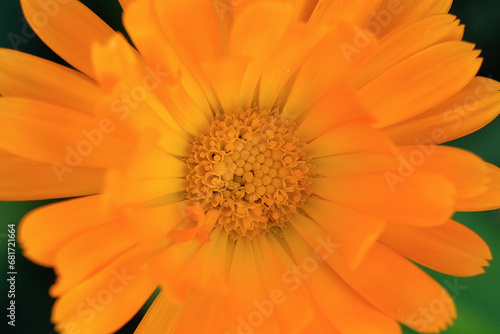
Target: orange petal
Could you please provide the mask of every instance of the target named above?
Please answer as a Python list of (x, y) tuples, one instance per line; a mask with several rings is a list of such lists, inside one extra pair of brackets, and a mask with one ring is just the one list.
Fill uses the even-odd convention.
[[(134, 43), (148, 64), (153, 64), (155, 69), (159, 69), (162, 74), (166, 72), (180, 80), (183, 87), (192, 99), (204, 113), (206, 117), (211, 117), (212, 113), (211, 109), (217, 107), (218, 103), (206, 80), (201, 73), (195, 73), (188, 65), (192, 67), (197, 64), (184, 64), (187, 58), (183, 58), (177, 53), (175, 48), (164, 34), (156, 10), (152, 4), (152, 0), (138, 0), (132, 2), (125, 11), (123, 20), (124, 24)], [(210, 103), (207, 98), (207, 94), (210, 98)]]
[(381, 129), (396, 143), (402, 145), (408, 145), (415, 144), (421, 141), (432, 141), (436, 144), (438, 144), (456, 139), (476, 131), (483, 127), (497, 117), (500, 112), (500, 83), (490, 79), (482, 77), (475, 77), (470, 83), (459, 92), (444, 102), (416, 116)]
[(398, 171), (400, 176), (406, 177), (410, 177), (417, 169), (422, 172), (436, 173), (450, 180), (457, 191), (456, 200), (458, 201), (478, 195), (487, 190), (487, 185), (490, 180), (489, 173), (488, 164), (479, 157), (467, 151), (457, 148), (442, 146), (436, 146), (431, 142), (410, 146), (398, 146), (401, 154), (398, 158), (400, 159), (400, 165)]
[(312, 185), (313, 193), (328, 200), (345, 206), (389, 221), (418, 226), (433, 226), (443, 224), (451, 217), (454, 207), (453, 199), (456, 193), (452, 183), (445, 178), (437, 175), (421, 173), (417, 170), (415, 174), (405, 179), (397, 174), (390, 171), (349, 175), (343, 175), (336, 177), (314, 178)]
[(127, 206), (159, 206), (167, 204), (179, 202), (185, 199), (185, 191), (189, 182), (184, 178), (166, 178), (154, 179), (150, 178), (141, 180), (128, 180), (119, 173), (111, 170), (107, 175), (105, 191), (106, 195), (110, 202), (118, 206), (126, 205)]
[(303, 228), (307, 228), (308, 225), (317, 223), (331, 236), (331, 240), (338, 246), (350, 268), (355, 268), (363, 258), (372, 245), (375, 243), (385, 226), (385, 222), (372, 216), (363, 214), (359, 212), (328, 201), (313, 198), (309, 198), (303, 207), (304, 211), (315, 221), (312, 221), (300, 215), (295, 215), (294, 221)]
[[(46, 266), (54, 266), (55, 262), (55, 257), (59, 249), (67, 242), (79, 234), (83, 232), (104, 224), (107, 222), (104, 215), (101, 211), (102, 201), (102, 196), (90, 196), (47, 205), (32, 211), (24, 217), (20, 225), (19, 238), (25, 256), (38, 264)], [(40, 238), (41, 234), (45, 237)]]
[(444, 329), (451, 324), (456, 315), (455, 304), (447, 291), (423, 271), (414, 264), (388, 248), (380, 244), (375, 244), (358, 267), (355, 274), (358, 281), (362, 288), (361, 294), (372, 303), (407, 326), (422, 333), (434, 333)]
[(266, 299), (258, 302), (261, 308), (260, 311), (264, 310), (276, 318), (280, 327), (280, 333), (286, 333), (295, 334), (304, 333), (304, 328), (314, 319), (313, 306), (310, 301), (310, 297), (304, 288), (291, 289), (287, 282), (283, 279), (287, 269), (280, 261), (264, 237), (254, 238), (254, 247), (257, 265), (268, 296)]
[(329, 130), (329, 131), (312, 141), (306, 148), (309, 157), (314, 158), (355, 153), (377, 153), (390, 155), (396, 152), (391, 142), (377, 130), (365, 123), (357, 122), (350, 122)]
[(2, 177), (0, 180), (0, 200), (7, 201), (21, 201), (82, 196), (99, 193), (103, 186), (105, 170), (85, 167), (69, 168), (65, 168), (56, 164), (43, 163), (26, 159), (0, 150), (0, 174)]
[(179, 279), (186, 281), (197, 290), (205, 291), (214, 295), (223, 295), (227, 293), (227, 280), (226, 275), (227, 269), (226, 262), (227, 244), (231, 242), (225, 232), (216, 228), (210, 235), (210, 241), (202, 245), (190, 260), (187, 266), (180, 275)]
[[(409, 261), (378, 243), (374, 243), (360, 264), (353, 270), (349, 268), (345, 259), (336, 249), (336, 244), (332, 242), (333, 236), (328, 234), (315, 223), (305, 225), (292, 221), (293, 226), (307, 242), (315, 248), (315, 253), (313, 257), (319, 256), (350, 286), (360, 295), (381, 311), (403, 323), (419, 331), (432, 332), (438, 327), (442, 328), (456, 316), (453, 301), (446, 291), (430, 277)], [(429, 308), (434, 309), (439, 308), (436, 314), (431, 315), (427, 318)], [(394, 290), (390, 289), (394, 284)]]
[(71, 109), (77, 110), (90, 115), (95, 113), (95, 106), (97, 101), (102, 98), (102, 94), (96, 84), (87, 77), (79, 72), (58, 64), (36, 57), (16, 51), (7, 49), (0, 49), (0, 93), (4, 96), (16, 96), (39, 100)]
[[(296, 269), (310, 292), (312, 297), (324, 314), (334, 326), (344, 333), (376, 333), (385, 334), (392, 333), (396, 334), (401, 333), (401, 329), (396, 321), (379, 311), (365, 300), (354, 290), (345, 283), (325, 262), (318, 260), (317, 255), (311, 246), (298, 234), (294, 228), (291, 226), (283, 230), (286, 241), (290, 245), (296, 261), (299, 265)], [(363, 322), (358, 320), (363, 318)]]
[[(292, 5), (294, 12), (294, 20), (303, 22), (307, 22), (318, 0), (281, 0), (275, 2), (281, 2), (287, 4)], [(258, 3), (267, 2), (271, 2), (268, 0), (250, 0), (246, 1), (234, 0), (227, 0), (233, 4), (225, 9), (234, 13), (234, 17), (237, 18), (242, 15), (248, 7)]]
[[(211, 300), (203, 299), (208, 304), (222, 299), (216, 296), (222, 296), (227, 293), (226, 269), (226, 245), (228, 241), (227, 234), (219, 230), (213, 232), (211, 235), (212, 240), (208, 243), (202, 244), (196, 241), (190, 241), (180, 244), (174, 244), (162, 253), (152, 259), (151, 268), (152, 271), (162, 283), (163, 289), (162, 293), (175, 302), (179, 303), (187, 297), (187, 305), (186, 313), (179, 324), (179, 328), (188, 328), (194, 324), (190, 323), (185, 323), (186, 319), (192, 322), (192, 318), (194, 310), (190, 307), (198, 307), (195, 295), (200, 296), (209, 295)], [(199, 321), (203, 321), (208, 314), (203, 314)], [(194, 288), (194, 293), (187, 293), (191, 288)], [(213, 320), (220, 315), (213, 315)]]
[(229, 46), (229, 33), (231, 28), (234, 21), (234, 13), (233, 0), (221, 0), (219, 1), (212, 2), (212, 5), (215, 11), (219, 27), (221, 39), (222, 46), (224, 54), (227, 54)]
[(259, 84), (259, 108), (272, 110), (275, 106), (282, 107), (284, 101), (277, 99), (288, 82), (292, 81), (297, 72), (300, 68), (307, 57), (312, 51), (320, 40), (323, 39), (327, 31), (326, 27), (301, 24), (292, 24), (281, 40), (276, 46), (266, 65), (262, 72)]
[[(175, 226), (180, 228), (173, 228), (169, 233), (168, 236), (178, 243), (186, 242), (192, 240), (198, 233), (200, 229), (203, 225), (205, 221), (205, 215), (203, 209), (199, 206), (194, 205), (192, 206), (188, 206), (185, 210), (185, 215), (183, 221), (179, 222), (180, 223)], [(191, 227), (193, 224), (197, 224), (195, 226)], [(202, 242), (206, 242), (206, 240), (201, 240)]]
[(313, 319), (304, 330), (304, 333), (320, 333), (339, 334), (343, 334), (338, 329), (333, 326), (326, 316), (322, 313), (320, 309), (316, 306)]
[(113, 333), (122, 327), (136, 314), (156, 288), (157, 282), (143, 269), (139, 269), (137, 261), (141, 254), (132, 249), (73, 289), (58, 298), (53, 309), (52, 320), (56, 325), (57, 331), (68, 333), (80, 330), (84, 333)]
[[(55, 259), (54, 268), (57, 274), (57, 279), (56, 284), (51, 287), (50, 294), (54, 297), (60, 296), (109, 264), (134, 246), (137, 242), (133, 230), (129, 228), (124, 220), (106, 224), (84, 231), (70, 240), (70, 241), (59, 247)], [(78, 261), (74, 260), (78, 257)]]
[(314, 167), (314, 173), (321, 177), (326, 176), (336, 176), (348, 174), (356, 174), (370, 172), (376, 172), (393, 170), (397, 167), (398, 163), (394, 156), (376, 153), (352, 153), (348, 154), (345, 154), (316, 158), (312, 160)]
[(75, 0), (66, 0), (62, 5), (58, 2), (52, 2), (48, 3), (35, 0), (21, 0), (21, 4), (26, 18), (37, 35), (53, 50), (71, 65), (83, 72), (89, 76), (94, 78), (94, 73), (90, 58), (90, 51), (92, 44), (96, 42), (103, 43), (107, 41), (115, 33), (112, 29), (94, 13), (79, 1)]
[[(116, 132), (118, 136), (129, 136), (136, 140), (149, 133), (157, 136), (155, 145), (170, 154), (179, 157), (187, 157), (190, 146), (190, 142), (193, 137), (187, 132), (183, 130), (183, 137), (167, 125), (164, 118), (159, 117), (155, 111), (157, 106), (150, 107), (147, 103), (136, 103), (130, 100), (122, 100), (113, 95), (109, 95), (107, 102), (102, 104), (99, 111), (102, 118), (110, 119), (117, 127)], [(161, 103), (157, 100), (152, 100), (153, 104), (157, 105)], [(128, 90), (123, 94), (130, 94)], [(163, 106), (158, 110), (164, 110)]]
[(500, 168), (496, 166), (491, 164), (487, 164), (489, 171), (490, 182), (487, 185), (487, 189), (483, 192), (473, 197), (464, 199), (460, 199), (457, 203), (457, 211), (477, 211), (494, 210), (500, 208)]
[(218, 107), (218, 101), (207, 79), (203, 74), (201, 70), (201, 65), (203, 62), (215, 59), (223, 55), (223, 46), (217, 16), (211, 1), (199, 0), (174, 0), (170, 1), (152, 0), (151, 4), (156, 14), (155, 18), (159, 23), (162, 29), (162, 33), (177, 55), (183, 62), (199, 83), (214, 109)]
[(322, 135), (329, 130), (348, 122), (353, 122), (357, 121), (369, 123), (373, 121), (371, 117), (359, 102), (353, 90), (344, 86), (338, 86), (333, 89), (320, 100), (312, 109), (309, 113), (295, 116), (301, 116), (305, 119), (298, 119), (297, 122), (300, 122), (295, 132), (297, 136), (301, 138), (304, 142), (308, 142)]
[(83, 166), (104, 168), (111, 166), (118, 166), (126, 161), (129, 148), (128, 139), (119, 138), (114, 132), (118, 125), (113, 123), (110, 118), (98, 118), (89, 116), (76, 111), (42, 102), (14, 97), (1, 97), (0, 102), (0, 121), (4, 127), (0, 135), (0, 140), (3, 149), (15, 154), (31, 159), (56, 164), (61, 168), (73, 168)]
[[(251, 329), (258, 326), (260, 332), (267, 334), (280, 333), (278, 319), (273, 317), (269, 307), (269, 302), (266, 306), (257, 306), (256, 304), (268, 299), (269, 297), (261, 277), (260, 268), (257, 263), (255, 246), (252, 241), (247, 238), (241, 238), (236, 243), (232, 257), (228, 275), (228, 287), (229, 289), (224, 301), (223, 311), (225, 314), (225, 321), (223, 330), (233, 333), (241, 327), (241, 322), (247, 322), (247, 327)], [(270, 316), (265, 316), (259, 312), (265, 312)], [(267, 308), (263, 311), (262, 307)]]
[(130, 224), (135, 230), (137, 239), (139, 241), (144, 253), (148, 253), (154, 250), (167, 236), (167, 235), (178, 222), (183, 220), (185, 214), (185, 210), (190, 203), (187, 201), (180, 201), (178, 202), (170, 203), (159, 206), (151, 207), (134, 207), (125, 209), (124, 212)]
[(135, 1), (133, 0), (119, 0), (119, 2), (123, 10), (125, 10), (128, 6), (131, 3)]
[(179, 243), (173, 243), (171, 246), (160, 252), (148, 261), (148, 268), (161, 283), (163, 291), (170, 299), (176, 303), (184, 302), (188, 296), (192, 287), (192, 281), (187, 281), (185, 271), (191, 260), (200, 249), (207, 246), (207, 243), (203, 244), (197, 239), (191, 239), (190, 241)]
[(306, 22), (308, 21), (318, 2), (318, 0), (288, 0), (288, 1), (293, 3), (296, 11), (296, 16), (300, 21), (304, 21)]
[[(404, 26), (396, 30), (381, 38), (373, 55), (355, 71), (349, 81), (356, 89), (361, 88), (369, 82), (382, 74), (405, 59), (431, 46), (448, 41), (458, 41), (462, 40), (464, 28), (454, 16), (450, 15), (433, 15)], [(367, 27), (381, 27), (376, 24)]]
[[(218, 296), (198, 290), (194, 290), (191, 294), (181, 318), (177, 327), (173, 333), (197, 333), (201, 334), (224, 333), (222, 329), (225, 315), (221, 312), (223, 299)], [(161, 333), (165, 332), (164, 331), (163, 327), (160, 332)], [(154, 332), (144, 332), (149, 334)]]
[(312, 107), (319, 100), (330, 91), (360, 64), (373, 50), (375, 46), (375, 42), (373, 38), (367, 34), (359, 33), (359, 29), (340, 23), (331, 27), (331, 29), (323, 40), (319, 42), (308, 58), (304, 61), (295, 81), (292, 88), (282, 114), (284, 117), (295, 119)]
[(444, 225), (433, 227), (422, 227), (424, 228), (394, 224), (389, 224), (380, 237), (381, 242), (397, 252), (413, 261), (432, 269), (449, 275), (458, 276), (473, 276), (484, 272), (483, 266), (488, 266), (487, 260), (491, 260), (491, 253), (486, 243), (474, 232), (461, 224), (451, 220)]
[(293, 15), (293, 8), (285, 3), (275, 2), (258, 2), (245, 8), (239, 16), (237, 16), (229, 37), (229, 54), (239, 57), (246, 57), (250, 62), (244, 77), (241, 89), (239, 104), (244, 110), (251, 107), (252, 101), (257, 85), (265, 67), (277, 45), (284, 37), (292, 21)]
[(321, 24), (339, 22), (339, 21), (348, 23), (354, 26), (365, 26), (368, 21), (373, 17), (373, 12), (375, 12), (381, 4), (382, 0), (377, 0), (368, 2), (364, 0), (343, 0), (337, 1), (319, 0), (309, 20), (309, 23), (319, 23)]
[(217, 17), (215, 10), (211, 2), (200, 0), (173, 0), (168, 2), (156, 0), (153, 0), (152, 3), (158, 16), (159, 22), (163, 29), (163, 32), (176, 51), (183, 60), (186, 55), (190, 64), (200, 64), (205, 60), (209, 60), (217, 58), (222, 55), (222, 46)]
[(406, 24), (417, 20), (423, 17), (438, 14), (447, 13), (451, 7), (452, 3), (452, 0), (423, 0), (419, 1), (407, 0), (401, 0), (397, 1), (389, 0), (383, 0), (381, 5), (377, 12), (377, 14), (372, 21), (373, 24), (381, 26), (381, 31), (377, 35), (384, 35), (401, 27)]
[(186, 163), (168, 153), (159, 146), (157, 133), (149, 132), (144, 132), (140, 137), (136, 146), (125, 169), (125, 173), (124, 178), (128, 180), (136, 181), (152, 179), (175, 178), (182, 178), (186, 176), (188, 172)]
[(150, 119), (150, 126), (157, 128), (161, 133), (165, 132), (167, 136), (175, 137), (175, 133), (187, 139), (193, 138), (187, 133), (191, 131), (198, 135), (199, 130), (192, 126), (203, 120), (208, 122), (202, 115), (195, 121), (186, 122), (186, 117), (180, 114), (170, 100), (160, 101), (155, 94), (169, 88), (174, 80), (170, 73), (159, 71), (147, 65), (133, 47), (120, 34), (116, 34), (105, 45), (94, 44), (92, 48), (92, 59), (97, 79), (104, 90), (112, 94), (111, 108), (106, 104), (106, 112), (118, 113), (121, 108), (128, 107), (129, 111), (121, 120), (131, 123), (139, 123), (138, 119)]
[(185, 305), (172, 303), (166, 294), (162, 291), (155, 299), (152, 305), (151, 305), (134, 333), (137, 334), (148, 334), (152, 333), (173, 334), (175, 333), (179, 320), (183, 314), (185, 309)]
[(473, 45), (463, 42), (445, 42), (429, 48), (403, 61), (373, 80), (358, 91), (358, 96), (371, 112), (377, 121), (377, 127), (384, 127), (416, 115), (446, 100), (467, 85), (477, 72), (482, 61), (478, 59), (479, 51), (473, 51)]
[(229, 57), (225, 57), (212, 61), (208, 61), (202, 64), (203, 69), (210, 81), (220, 102), (223, 112), (230, 113), (239, 109), (239, 99), (243, 78), (249, 62), (247, 58)]
[[(195, 102), (188, 94), (183, 86), (178, 82), (171, 85), (163, 84), (158, 87), (155, 92), (161, 105), (155, 102), (156, 103), (150, 105), (161, 118), (166, 121), (165, 113), (171, 114), (174, 120), (179, 124), (181, 128), (188, 132), (193, 136), (199, 136), (208, 132), (210, 122), (214, 118), (211, 116), (207, 118), (205, 114)], [(187, 139), (192, 139), (192, 136)]]

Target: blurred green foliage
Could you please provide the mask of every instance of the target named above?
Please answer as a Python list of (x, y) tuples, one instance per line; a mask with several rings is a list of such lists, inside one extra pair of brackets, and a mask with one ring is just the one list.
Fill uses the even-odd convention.
[[(458, 311), (458, 318), (454, 326), (442, 333), (451, 334), (500, 334), (500, 290), (497, 285), (500, 280), (500, 262), (493, 260), (490, 267), (486, 269), (486, 274), (470, 278), (458, 278), (458, 285), (465, 287), (458, 295), (454, 295)], [(55, 333), (50, 322), (50, 313), (53, 301), (48, 295), (48, 289), (55, 279), (53, 271), (36, 265), (22, 257), (21, 251), (18, 246), (16, 268), (18, 272), (16, 286), (17, 318), (15, 331), (9, 328), (1, 333), (33, 333), (50, 334)], [(485, 59), (480, 75), (500, 80), (500, 44), (497, 39), (500, 34), (500, 2), (496, 0), (482, 0), (478, 1), (456, 0), (450, 12), (459, 17), (466, 26), (465, 40), (473, 42), (483, 51), (482, 55)], [(8, 0), (0, 3), (0, 47), (13, 48), (61, 63), (66, 64), (36, 37), (24, 38), (23, 33), (27, 27), (17, 0)], [(0, 263), (2, 282), (0, 291), (1, 299), (0, 309), (5, 310), (7, 306), (6, 264), (7, 254), (7, 224), (17, 224), (26, 213), (35, 208), (52, 201), (33, 201), (29, 202), (0, 202)], [(500, 117), (480, 131), (455, 141), (450, 144), (474, 152), (489, 162), (500, 165)], [(489, 212), (456, 214), (455, 219), (468, 226), (485, 239), (490, 246), (495, 260), (500, 258), (500, 215), (498, 210)], [(116, 30), (124, 31), (121, 21), (121, 10), (117, 1), (87, 0), (82, 1)], [(118, 333), (132, 333), (142, 315), (138, 315)], [(445, 281), (452, 282), (454, 278), (427, 270), (437, 281), (446, 286)], [(7, 324), (2, 311), (0, 328)], [(404, 334), (416, 333), (405, 328)]]

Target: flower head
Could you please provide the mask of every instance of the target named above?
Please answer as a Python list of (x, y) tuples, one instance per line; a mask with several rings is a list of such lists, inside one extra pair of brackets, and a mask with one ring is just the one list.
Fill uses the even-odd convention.
[[(49, 293), (57, 298), (52, 319), (60, 332), (104, 333), (115, 331), (134, 315), (159, 284), (162, 290), (137, 331), (143, 333), (401, 333), (399, 322), (423, 333), (441, 331), (457, 316), (452, 296), (411, 261), (456, 277), (481, 274), (491, 256), (487, 245), (475, 233), (451, 219), (454, 212), (500, 208), (500, 170), (471, 153), (439, 144), (465, 135), (489, 123), (500, 112), (499, 82), (475, 76), (481, 63), (474, 45), (462, 41), (463, 28), (454, 16), (447, 14), (452, 1), (272, 1), (146, 0), (124, 1), (124, 24), (136, 49), (76, 0), (52, 3), (53, 15), (43, 25), (38, 21), (47, 6), (35, 0), (21, 0), (25, 14), (36, 33), (77, 71), (11, 50), (0, 49), (0, 119), (7, 128), (0, 135), (1, 155), (4, 163), (0, 194), (10, 200), (79, 197), (35, 210), (21, 224), (21, 240), (26, 255), (37, 263), (54, 268), (59, 278)], [(430, 315), (420, 310), (438, 306), (439, 310)], [(28, 188), (23, 180), (35, 175), (36, 179)], [(460, 118), (464, 105), (468, 108), (467, 118)]]

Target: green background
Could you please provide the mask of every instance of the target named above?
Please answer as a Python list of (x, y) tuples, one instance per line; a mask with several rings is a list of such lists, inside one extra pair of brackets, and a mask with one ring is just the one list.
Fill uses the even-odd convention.
[[(453, 334), (500, 334), (500, 262), (496, 259), (500, 258), (500, 211), (489, 212), (457, 214), (455, 218), (481, 235), (490, 246), (494, 259), (486, 270), (486, 274), (470, 278), (459, 278), (457, 282), (466, 288), (455, 299), (459, 315), (454, 326), (442, 333)], [(47, 291), (55, 278), (52, 270), (35, 265), (22, 257), (21, 250), (17, 248), (16, 271), (17, 269), (16, 296), (17, 313), (15, 330), (6, 326), (6, 311), (0, 312), (0, 328), (7, 328), (1, 333), (35, 333), (47, 334), (55, 333), (50, 322), (50, 312), (53, 301), (48, 295)], [(459, 17), (466, 26), (465, 40), (473, 42), (483, 51), (482, 55), (485, 59), (480, 75), (500, 80), (500, 44), (497, 39), (500, 34), (500, 2), (496, 0), (460, 0), (454, 2), (451, 12)], [(36, 37), (26, 39), (16, 45), (11, 43), (13, 35), (22, 36), (25, 23), (17, 0), (3, 0), (0, 5), (0, 47), (13, 48), (66, 64)], [(0, 202), (0, 276), (2, 280), (0, 292), (1, 298), (0, 309), (5, 310), (7, 306), (6, 274), (7, 246), (7, 224), (18, 224), (19, 220), (29, 211), (51, 201), (34, 201), (30, 202)], [(500, 167), (500, 117), (480, 131), (450, 143), (453, 145), (467, 149), (477, 154), (487, 161)], [(120, 8), (117, 1), (87, 0), (83, 2), (115, 29), (123, 31)], [(139, 315), (118, 333), (132, 333), (140, 320)], [(445, 284), (446, 280), (453, 282), (451, 277), (428, 271), (440, 284)], [(408, 329), (404, 329), (405, 334), (415, 333)]]

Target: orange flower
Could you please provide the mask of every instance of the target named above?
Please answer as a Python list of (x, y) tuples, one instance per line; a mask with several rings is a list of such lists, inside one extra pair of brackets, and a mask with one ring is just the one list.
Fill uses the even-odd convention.
[(500, 208), (500, 169), (463, 150), (436, 145), (469, 134), (496, 118), (500, 109), (499, 82), (475, 76), (481, 62), (473, 45), (462, 41), (463, 27), (448, 11), (452, 1), (317, 1), (145, 0), (123, 1), (125, 25), (137, 50), (76, 0), (54, 1), (21, 0), (26, 17), (38, 35), (79, 72), (14, 50), (0, 49), (0, 114), (1, 198), (9, 200), (79, 197), (35, 210), (22, 221), (20, 237), (26, 255), (37, 263), (54, 268), (59, 278), (49, 293), (57, 298), (52, 319), (61, 333), (109, 333), (117, 330), (138, 311), (158, 285), (163, 289), (137, 330), (141, 333), (401, 333), (399, 322), (423, 333), (438, 332), (451, 323), (456, 314), (452, 296), (411, 261), (453, 276), (471, 276), (481, 273), (491, 257), (488, 247), (475, 233), (451, 219), (454, 212)]

